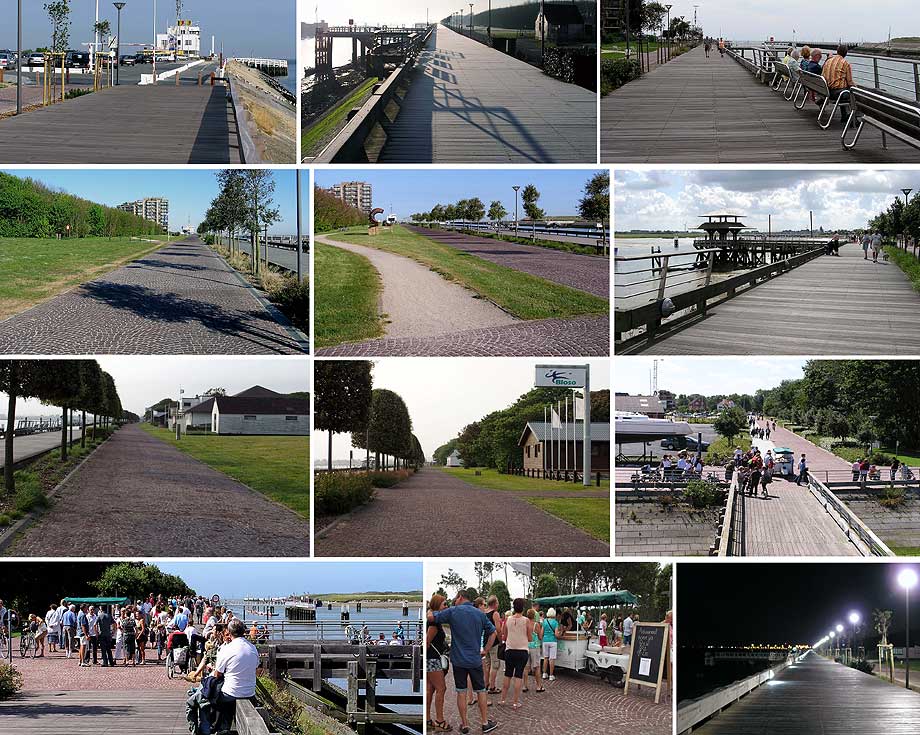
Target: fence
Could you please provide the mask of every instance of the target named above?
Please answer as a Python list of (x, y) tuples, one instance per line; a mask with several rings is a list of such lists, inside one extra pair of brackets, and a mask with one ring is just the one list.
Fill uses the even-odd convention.
[[(247, 609), (245, 621), (248, 624), (257, 623), (264, 627), (268, 637), (267, 642), (348, 641), (362, 636), (362, 630), (374, 640), (378, 640), (381, 632), (389, 642), (396, 625), (401, 622), (407, 641), (421, 641), (423, 634), (423, 621), (408, 621), (404, 619), (378, 620), (351, 618), (350, 611), (348, 619), (306, 621), (308, 620), (266, 619), (251, 615), (252, 611)], [(410, 603), (410, 611), (413, 607), (418, 607), (421, 603)], [(332, 603), (332, 609), (340, 608), (339, 603)]]
[(893, 552), (826, 486), (809, 472), (808, 477), (809, 489), (849, 539), (864, 556), (894, 556)]
[(739, 492), (737, 475), (734, 475), (726, 497), (726, 504), (720, 522), (716, 539), (716, 544), (711, 553), (719, 557), (736, 556), (745, 556), (745, 545), (744, 529), (745, 515), (745, 500), (743, 492)]
[[(536, 479), (541, 479), (575, 483), (582, 483), (584, 473), (576, 470), (558, 469), (521, 468), (509, 468), (506, 474)], [(592, 473), (595, 478), (595, 484), (599, 487), (601, 484), (602, 476), (601, 472)]]

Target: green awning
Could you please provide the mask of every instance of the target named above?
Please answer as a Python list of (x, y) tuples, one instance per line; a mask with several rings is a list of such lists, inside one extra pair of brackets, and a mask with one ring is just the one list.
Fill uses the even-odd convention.
[(633, 605), (638, 602), (638, 598), (627, 590), (577, 594), (538, 598), (533, 601), (543, 606), (578, 606), (595, 606), (600, 607), (622, 605), (626, 604)]
[(82, 605), (82, 604), (93, 605), (126, 605), (131, 602), (130, 598), (124, 597), (67, 597), (64, 601), (69, 604)]

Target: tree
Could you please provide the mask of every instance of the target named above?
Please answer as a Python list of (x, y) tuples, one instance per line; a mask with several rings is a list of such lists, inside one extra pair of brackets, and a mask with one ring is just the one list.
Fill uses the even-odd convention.
[(586, 220), (593, 222), (607, 223), (610, 217), (610, 201), (609, 197), (610, 183), (609, 171), (605, 171), (594, 175), (585, 185), (583, 196), (580, 200), (578, 206), (580, 216)]
[(535, 229), (536, 221), (543, 219), (546, 216), (544, 210), (539, 207), (537, 203), (541, 197), (540, 193), (533, 184), (529, 184), (521, 191), (521, 197), (524, 211), (526, 215), (532, 222), (532, 239), (535, 239)]
[(893, 612), (889, 610), (875, 609), (872, 614), (874, 623), (875, 630), (881, 636), (880, 645), (884, 646), (888, 644), (887, 636)]
[(164, 573), (156, 565), (143, 563), (128, 562), (111, 565), (92, 585), (103, 596), (120, 596), (129, 597), (132, 601), (145, 598), (151, 593), (168, 597), (191, 597), (196, 595), (195, 591), (191, 588), (178, 576)]
[(280, 220), (280, 211), (274, 204), (275, 181), (273, 171), (266, 169), (246, 169), (242, 170), (246, 200), (248, 204), (248, 218), (247, 227), (252, 235), (253, 259), (253, 273), (258, 274), (262, 269), (262, 257), (259, 251), (260, 234), (264, 226), (269, 226)]
[(713, 423), (715, 431), (728, 439), (729, 444), (733, 443), (734, 437), (739, 434), (748, 424), (748, 419), (741, 407), (737, 406), (721, 411)]
[(202, 394), (207, 397), (226, 396), (227, 392), (225, 388), (219, 387), (211, 388)]
[[(354, 446), (374, 452), (377, 459), (381, 455), (405, 459), (406, 451), (411, 445), (412, 422), (403, 399), (395, 392), (385, 389), (373, 389), (371, 399), (369, 415), (365, 432), (352, 433), (352, 442)], [(389, 463), (385, 462), (385, 468), (389, 468)]]
[(502, 614), (511, 609), (511, 601), (510, 592), (506, 583), (501, 580), (496, 580), (491, 583), (489, 590), (489, 594), (498, 597), (498, 611)]
[(51, 48), (53, 52), (60, 53), (66, 52), (69, 48), (70, 10), (69, 0), (56, 0), (53, 2), (45, 2), (44, 9), (48, 15), (52, 25), (52, 33)]
[(464, 217), (468, 222), (480, 222), (485, 215), (485, 208), (483, 202), (477, 197), (465, 200)]
[(232, 254), (235, 248), (237, 233), (243, 230), (247, 225), (250, 209), (250, 201), (247, 195), (247, 182), (242, 172), (238, 168), (219, 171), (216, 176), (220, 189), (219, 195), (212, 203), (208, 216), (212, 226), (219, 231), (226, 230), (228, 235), (229, 248)]
[(332, 438), (335, 433), (354, 433), (367, 429), (372, 396), (372, 386), (371, 363), (367, 361), (317, 361), (314, 366), (314, 424), (317, 429), (329, 432), (328, 455), (327, 469), (332, 470)]
[(557, 596), (559, 593), (559, 584), (555, 575), (549, 572), (540, 575), (535, 582), (533, 594), (533, 598), (540, 598)]
[(455, 595), (460, 590), (467, 587), (467, 582), (461, 575), (452, 568), (448, 568), (447, 572), (442, 574), (439, 580), (438, 584), (442, 587), (448, 590), (454, 590)]
[(646, 2), (642, 4), (640, 25), (641, 29), (653, 32), (661, 28), (664, 20), (667, 14), (667, 10), (664, 5), (658, 2)]
[(499, 200), (493, 200), (490, 205), (488, 212), (488, 218), (496, 224), (496, 229), (498, 230), (501, 221), (506, 217), (508, 213), (507, 211)]
[(88, 219), (88, 224), (90, 229), (90, 233), (94, 236), (102, 236), (105, 232), (105, 215), (103, 209), (100, 205), (96, 204), (90, 208)]
[(433, 456), (435, 463), (442, 466), (446, 465), (447, 459), (448, 457), (457, 447), (459, 439), (455, 437), (435, 450)]

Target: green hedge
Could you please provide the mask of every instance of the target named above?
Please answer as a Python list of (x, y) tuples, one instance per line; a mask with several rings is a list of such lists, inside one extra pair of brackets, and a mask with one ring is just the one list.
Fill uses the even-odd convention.
[(318, 233), (328, 232), (341, 228), (368, 224), (368, 216), (356, 208), (349, 206), (329, 192), (317, 186), (314, 190), (314, 231)]
[(338, 515), (349, 511), (370, 501), (374, 497), (375, 492), (370, 475), (366, 473), (320, 473), (315, 476), (314, 486), (316, 510), (319, 514), (330, 515)]
[(371, 473), (370, 478), (373, 486), (379, 488), (387, 488), (392, 487), (403, 481), (409, 477), (411, 473), (407, 470), (400, 470), (396, 471), (380, 471)]
[(631, 59), (620, 58), (616, 59), (603, 59), (601, 63), (601, 95), (605, 96), (616, 89), (641, 76), (641, 69), (637, 60)]

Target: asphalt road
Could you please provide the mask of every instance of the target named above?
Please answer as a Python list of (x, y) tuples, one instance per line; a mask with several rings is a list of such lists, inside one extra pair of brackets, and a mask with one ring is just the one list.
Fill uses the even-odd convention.
[[(59, 446), (61, 441), (60, 430), (25, 436), (14, 437), (14, 463)], [(73, 428), (73, 438), (78, 439), (81, 434), (81, 429)], [(0, 469), (4, 466), (5, 459), (4, 454), (0, 451)]]
[[(296, 250), (292, 249), (276, 247), (269, 245), (267, 249), (268, 259), (271, 264), (287, 270), (296, 274)], [(302, 252), (301, 256), (302, 258), (301, 265), (303, 273), (309, 272), (309, 252)], [(238, 241), (238, 245), (241, 251), (251, 256), (252, 247), (250, 242)]]
[[(718, 439), (718, 435), (710, 424), (691, 424), (691, 428), (696, 432), (701, 432), (703, 441), (711, 443)], [(662, 457), (666, 453), (673, 455), (676, 450), (667, 450), (662, 448), (659, 440), (657, 441), (648, 443), (645, 447), (648, 455), (658, 458)], [(643, 443), (624, 443), (622, 446), (622, 453), (628, 456), (640, 456), (643, 452)], [(620, 451), (620, 445), (618, 445), (616, 450)]]

